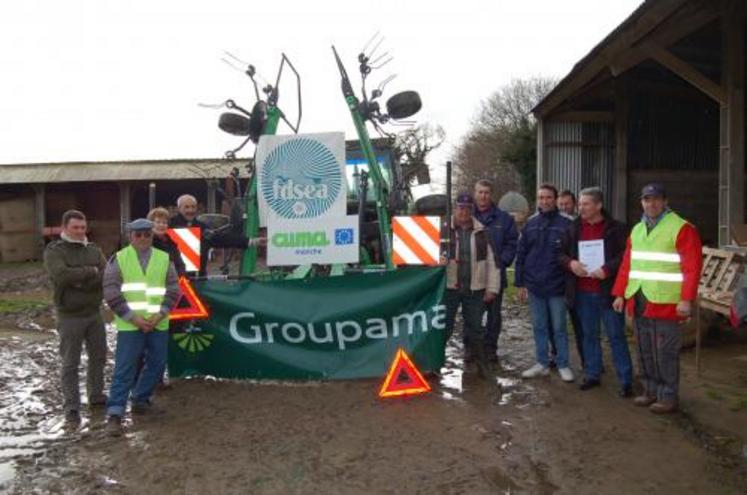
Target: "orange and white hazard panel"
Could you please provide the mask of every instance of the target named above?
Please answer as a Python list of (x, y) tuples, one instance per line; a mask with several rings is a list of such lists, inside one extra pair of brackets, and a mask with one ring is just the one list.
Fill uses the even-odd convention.
[(395, 216), (392, 220), (393, 244), (393, 260), (396, 265), (425, 265), (434, 266), (439, 264), (440, 246), (440, 216)]
[(167, 234), (174, 242), (177, 246), (185, 265), (186, 272), (196, 272), (200, 270), (201, 266), (200, 260), (201, 248), (201, 229), (198, 227), (187, 227), (183, 228), (171, 228), (167, 230)]

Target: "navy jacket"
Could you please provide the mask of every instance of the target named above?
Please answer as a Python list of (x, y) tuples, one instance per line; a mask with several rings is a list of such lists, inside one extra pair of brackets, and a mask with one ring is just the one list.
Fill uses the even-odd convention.
[(516, 253), (518, 238), (518, 232), (513, 217), (493, 204), (491, 204), (490, 208), (484, 212), (480, 212), (475, 205), (473, 214), (476, 219), (485, 226), (491, 236), (493, 249), (496, 256), (496, 266), (500, 269), (501, 275), (501, 287), (506, 287), (507, 283), (506, 268), (513, 263)]
[(566, 272), (559, 262), (559, 256), (561, 252), (561, 243), (565, 232), (572, 223), (571, 219), (555, 209), (547, 213), (539, 212), (529, 218), (518, 241), (515, 271), (515, 287), (525, 287), (533, 294), (540, 297), (564, 296), (566, 287)]

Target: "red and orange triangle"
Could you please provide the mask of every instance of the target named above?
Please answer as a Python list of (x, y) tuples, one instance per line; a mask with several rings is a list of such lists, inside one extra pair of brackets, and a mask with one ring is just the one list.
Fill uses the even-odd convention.
[(399, 348), (379, 392), (379, 397), (384, 398), (420, 394), (430, 391), (431, 387), (403, 349)]
[[(171, 311), (169, 316), (169, 320), (206, 319), (210, 316), (206, 307), (194, 290), (188, 278), (183, 276), (179, 278), (179, 286), (181, 290), (181, 294), (180, 298), (175, 306)], [(181, 304), (186, 300), (187, 306)]]

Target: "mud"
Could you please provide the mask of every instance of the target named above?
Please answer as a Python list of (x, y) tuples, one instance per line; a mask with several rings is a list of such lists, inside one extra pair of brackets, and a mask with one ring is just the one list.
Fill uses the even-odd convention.
[[(175, 380), (155, 397), (161, 413), (128, 419), (123, 438), (105, 436), (103, 412), (85, 412), (82, 424), (72, 431), (64, 427), (57, 381), (56, 335), (53, 330), (33, 325), (0, 329), (0, 492), (19, 493), (457, 493), (747, 493), (746, 460), (737, 449), (719, 447), (720, 433), (691, 411), (659, 418), (616, 396), (614, 379), (608, 370), (603, 387), (581, 394), (575, 385), (563, 384), (557, 375), (535, 380), (520, 379), (520, 371), (533, 363), (531, 333), (524, 309), (509, 304), (505, 313), (506, 328), (501, 338), (500, 362), (491, 380), (480, 380), (463, 362), (458, 338), (447, 349), (447, 362), (440, 375), (431, 379), (434, 390), (427, 396), (383, 401), (377, 398), (378, 380), (289, 383), (201, 379)], [(747, 411), (733, 411), (732, 423), (747, 425)]]

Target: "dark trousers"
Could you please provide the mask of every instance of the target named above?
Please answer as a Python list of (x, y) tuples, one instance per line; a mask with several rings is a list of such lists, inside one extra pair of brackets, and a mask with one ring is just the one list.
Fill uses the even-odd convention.
[(488, 354), (493, 354), (497, 353), (498, 343), (502, 328), (502, 311), (503, 289), (501, 289), (492, 303), (484, 304), (484, 311), (487, 312), (487, 322), (485, 340), (485, 349)]
[(637, 342), (640, 373), (645, 395), (656, 397), (658, 401), (670, 402), (678, 400), (680, 367), (679, 356), (682, 343), (682, 337), (680, 323), (675, 320), (644, 318), (642, 315), (646, 302), (640, 293), (635, 296), (635, 333)]
[(573, 326), (574, 335), (576, 346), (582, 365), (583, 366), (585, 360), (584, 357), (584, 347), (585, 335), (584, 331), (579, 314), (579, 313), (575, 307), (569, 308), (569, 312), (572, 328)]
[(87, 392), (89, 403), (104, 400), (104, 369), (106, 362), (107, 344), (104, 324), (100, 312), (88, 316), (70, 316), (58, 315), (59, 350), (61, 358), (61, 384), (63, 399), (63, 404), (65, 411), (78, 411), (80, 407), (79, 370), (82, 349), (84, 342), (88, 356), (87, 379)]
[(447, 289), (444, 296), (444, 303), (446, 307), (446, 338), (449, 339), (453, 333), (454, 326), (457, 312), (461, 306), (464, 325), (463, 332), (465, 343), (472, 342), (480, 342), (485, 336), (485, 328), (482, 324), (482, 319), (484, 308), (484, 290), (474, 291), (467, 290)]

